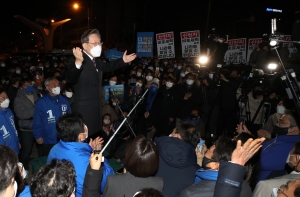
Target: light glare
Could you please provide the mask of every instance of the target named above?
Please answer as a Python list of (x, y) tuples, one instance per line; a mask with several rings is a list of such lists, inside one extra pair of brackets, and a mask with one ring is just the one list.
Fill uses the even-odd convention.
[(202, 64), (206, 64), (208, 62), (208, 58), (205, 56), (203, 56), (199, 58), (199, 62)]
[(277, 64), (273, 63), (271, 63), (267, 66), (269, 67), (267, 68), (272, 70), (277, 68)]

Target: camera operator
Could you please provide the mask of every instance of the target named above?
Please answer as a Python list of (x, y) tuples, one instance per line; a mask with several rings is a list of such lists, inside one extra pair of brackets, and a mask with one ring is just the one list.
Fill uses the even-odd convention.
[(270, 48), (269, 43), (265, 42), (263, 42), (259, 44), (258, 48), (257, 48), (254, 50), (252, 52), (250, 56), (249, 65), (256, 69), (261, 69), (265, 71), (267, 70), (266, 66), (269, 60), (270, 52)]
[[(250, 91), (247, 96), (248, 98), (248, 104), (246, 100), (246, 102), (240, 103), (240, 106), (244, 106), (247, 107), (249, 103), (249, 111), (247, 111), (248, 109), (244, 107), (241, 115), (246, 117), (246, 113), (250, 113), (250, 116), (251, 120), (249, 121), (252, 121), (259, 107), (260, 103), (265, 101), (268, 100), (274, 99), (276, 98), (276, 94), (274, 93), (269, 94), (271, 95), (265, 95), (265, 92), (261, 84), (257, 83), (258, 84), (254, 84), (254, 86), (251, 93)], [(253, 131), (256, 131), (260, 129), (262, 125), (262, 124), (261, 120), (265, 117), (261, 117), (264, 116), (263, 111), (264, 106), (262, 106), (257, 114), (256, 118), (249, 127), (251, 127), (252, 132)], [(240, 87), (237, 91), (237, 98), (239, 99), (242, 94), (242, 91)]]
[(220, 91), (221, 99), (222, 119), (222, 123), (223, 127), (227, 132), (227, 134), (232, 135), (235, 131), (235, 126), (236, 126), (235, 122), (235, 118), (237, 110), (236, 94), (237, 90), (238, 89), (241, 82), (240, 75), (238, 68), (231, 68), (231, 70), (228, 76), (224, 74), (220, 74), (221, 86)]
[(209, 49), (209, 53), (208, 55), (210, 58), (209, 62), (210, 66), (210, 68), (215, 69), (218, 63), (219, 64), (224, 64), (224, 56), (225, 54), (228, 49), (228, 45), (229, 44), (225, 43), (225, 36), (218, 35), (216, 34), (211, 34), (208, 40), (207, 47)]

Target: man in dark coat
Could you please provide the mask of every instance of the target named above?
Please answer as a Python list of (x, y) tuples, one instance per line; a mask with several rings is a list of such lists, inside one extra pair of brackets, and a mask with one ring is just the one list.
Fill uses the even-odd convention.
[(102, 96), (101, 98), (102, 90), (101, 91), (102, 83), (102, 76), (103, 72), (109, 72), (120, 68), (126, 66), (126, 63), (130, 62), (135, 59), (136, 55), (134, 54), (127, 55), (125, 50), (123, 58), (107, 63), (103, 63), (100, 58), (101, 52), (101, 46), (102, 46), (100, 34), (97, 29), (89, 29), (82, 34), (81, 40), (83, 51), (79, 48), (73, 48), (73, 53), (76, 59), (71, 58), (68, 64), (68, 68), (66, 73), (66, 77), (67, 83), (73, 84), (74, 94), (74, 102), (72, 107), (74, 112), (79, 112), (84, 118), (86, 124), (89, 130), (89, 136), (92, 137), (101, 129), (101, 113), (100, 111), (102, 106), (101, 102)]

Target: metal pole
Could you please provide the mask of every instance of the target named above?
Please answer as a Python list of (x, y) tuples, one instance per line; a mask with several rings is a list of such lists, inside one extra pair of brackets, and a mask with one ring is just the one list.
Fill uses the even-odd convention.
[(142, 96), (136, 104), (131, 110), (125, 119), (124, 119), (117, 129), (114, 133), (110, 138), (106, 144), (102, 149), (100, 153), (103, 154), (103, 153), (107, 147), (113, 139), (120, 129), (125, 122), (126, 120), (127, 122), (127, 117), (129, 117), (131, 114), (142, 100), (148, 91), (150, 89), (146, 89), (145, 93)]
[(206, 29), (205, 33), (204, 48), (206, 47), (206, 42), (208, 31), (209, 22), (210, 10), (211, 4), (211, 0), (209, 0), (208, 12), (207, 17)]

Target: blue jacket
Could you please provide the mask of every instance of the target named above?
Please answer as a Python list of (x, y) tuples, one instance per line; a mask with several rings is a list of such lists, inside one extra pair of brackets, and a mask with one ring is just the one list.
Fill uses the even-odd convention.
[(68, 99), (60, 95), (57, 96), (57, 101), (53, 101), (53, 97), (51, 97), (48, 92), (45, 96), (37, 100), (35, 106), (34, 115), (33, 132), (35, 139), (43, 138), (43, 143), (46, 144), (56, 144), (58, 141), (58, 139), (56, 131), (56, 122), (60, 116), (61, 116), (72, 111), (69, 104)]
[[(81, 197), (82, 195), (83, 185), (85, 176), (92, 150), (93, 150), (89, 144), (81, 142), (67, 142), (60, 140), (51, 150), (49, 154), (47, 159), (47, 163), (56, 158), (60, 160), (64, 159), (72, 162), (74, 166), (76, 173), (76, 197)], [(103, 177), (102, 181), (101, 186), (104, 190), (104, 186), (106, 183), (106, 179), (109, 173), (110, 174), (114, 174), (112, 169), (109, 165), (106, 159), (105, 159), (104, 163), (104, 167), (100, 167), (103, 169)], [(99, 186), (99, 192), (100, 190), (100, 184)], [(103, 189), (102, 192), (104, 191)]]
[(196, 172), (195, 179), (195, 183), (197, 183), (203, 180), (205, 180), (216, 181), (218, 177), (218, 171), (206, 170), (205, 170), (202, 168), (201, 168)]
[(294, 144), (299, 140), (300, 140), (300, 135), (294, 136), (296, 135), (278, 135), (278, 136), (270, 140), (263, 143), (261, 150), (262, 151), (260, 157), (260, 172), (259, 176), (258, 181), (263, 180), (265, 180), (271, 173), (272, 172), (280, 171), (285, 172), (286, 161), (289, 153), (293, 148)]
[(19, 197), (31, 197), (30, 188), (29, 186), (25, 186), (24, 190), (17, 196)]
[(13, 112), (8, 108), (7, 108), (3, 110), (0, 109), (0, 136), (1, 134), (0, 140), (0, 144), (3, 145), (10, 147), (10, 148), (16, 152), (16, 154), (19, 154), (19, 140), (16, 128), (15, 129), (14, 117)]

